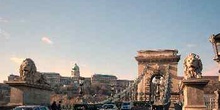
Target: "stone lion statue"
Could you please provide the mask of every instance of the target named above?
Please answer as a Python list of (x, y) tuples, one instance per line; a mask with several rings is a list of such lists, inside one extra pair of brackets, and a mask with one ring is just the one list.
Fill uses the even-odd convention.
[(46, 80), (46, 79), (42, 73), (38, 72), (37, 73), (37, 69), (33, 60), (29, 58), (26, 58), (22, 63), (20, 66), (20, 71), (19, 69), (20, 75), (20, 79), (23, 81), (25, 81), (29, 83), (42, 84), (46, 84), (48, 85), (47, 81)]
[(194, 54), (195, 53), (190, 53), (184, 60), (184, 79), (193, 78), (202, 78), (202, 69), (203, 69), (201, 60), (198, 55)]

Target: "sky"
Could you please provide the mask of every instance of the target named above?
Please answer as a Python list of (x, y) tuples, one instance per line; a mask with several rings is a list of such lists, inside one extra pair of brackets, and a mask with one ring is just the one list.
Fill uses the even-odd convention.
[(75, 63), (79, 64), (81, 76), (90, 77), (94, 74), (102, 74), (115, 75), (120, 79), (133, 79), (137, 78), (137, 69), (138, 65), (135, 59), (138, 50), (167, 49), (177, 49), (181, 58), (178, 64), (178, 75), (183, 75), (183, 59), (190, 53), (194, 53), (199, 55), (203, 64), (203, 75), (218, 75), (218, 71), (219, 67), (217, 63), (213, 61), (214, 53), (212, 45), (209, 41), (210, 35), (220, 33), (220, 13), (219, 0), (214, 0), (210, 1), (204, 0), (118, 0), (31, 0), (0, 0), (0, 82), (7, 80), (7, 76), (11, 74), (19, 75), (19, 66), (25, 58), (30, 58), (34, 61), (38, 71), (43, 72), (56, 72), (61, 74), (61, 76), (71, 76), (71, 69)]

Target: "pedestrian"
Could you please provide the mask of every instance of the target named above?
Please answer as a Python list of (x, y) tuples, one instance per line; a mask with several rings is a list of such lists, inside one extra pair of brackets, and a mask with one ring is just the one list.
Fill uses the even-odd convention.
[(85, 106), (82, 106), (82, 110), (86, 110)]
[(61, 110), (61, 101), (59, 101), (57, 108), (57, 110)]
[(57, 108), (56, 100), (55, 102), (54, 100), (51, 106), (51, 110), (57, 110), (58, 106)]

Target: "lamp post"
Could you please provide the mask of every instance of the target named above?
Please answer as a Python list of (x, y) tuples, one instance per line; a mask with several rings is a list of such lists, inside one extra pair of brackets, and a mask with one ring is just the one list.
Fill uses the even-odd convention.
[[(215, 56), (214, 57), (214, 61), (216, 61), (219, 65), (220, 63), (220, 33), (216, 35), (213, 34), (209, 39), (209, 40), (212, 44), (214, 51)], [(220, 75), (219, 77), (219, 82), (220, 80)]]
[(158, 102), (160, 101), (160, 77), (158, 76), (156, 76), (154, 82), (152, 83), (154, 83), (156, 87), (155, 94), (155, 100), (153, 101)]
[[(209, 39), (209, 40), (212, 44), (214, 51), (214, 53), (215, 55), (213, 60), (217, 62), (219, 65), (220, 63), (220, 33), (216, 35), (213, 34)], [(220, 92), (218, 89), (214, 92), (216, 96), (215, 99), (215, 109), (218, 110), (220, 106), (220, 97), (219, 96)], [(220, 75), (219, 77), (219, 82), (220, 80)]]
[(143, 97), (144, 93), (142, 92), (140, 92), (140, 101), (143, 101)]
[(84, 90), (83, 92), (84, 79), (83, 77), (80, 77), (79, 82), (79, 91), (81, 102), (82, 103), (84, 103), (83, 94)]
[(112, 100), (111, 101), (113, 100), (114, 92), (115, 89), (113, 84), (109, 85), (111, 86), (111, 96)]
[(215, 60), (218, 64), (220, 61), (220, 33), (216, 35), (213, 34), (210, 38), (209, 41), (212, 43), (214, 51), (215, 56), (214, 57), (214, 62)]

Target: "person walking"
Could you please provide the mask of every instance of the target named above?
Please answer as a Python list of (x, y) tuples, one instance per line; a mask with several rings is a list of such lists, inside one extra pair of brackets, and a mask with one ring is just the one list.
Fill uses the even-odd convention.
[(57, 110), (61, 110), (61, 101), (59, 101), (57, 108)]
[(57, 110), (58, 106), (57, 108), (56, 100), (55, 102), (54, 100), (51, 106), (51, 110)]

